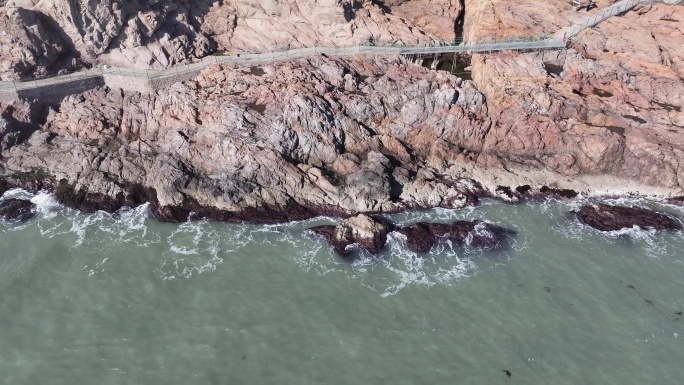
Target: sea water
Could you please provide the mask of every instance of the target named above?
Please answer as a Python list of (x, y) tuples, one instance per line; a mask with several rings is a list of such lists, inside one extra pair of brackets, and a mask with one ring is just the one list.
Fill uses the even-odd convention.
[[(585, 202), (548, 201), (520, 204), (507, 204), (491, 201), (463, 210), (434, 210), (393, 215), (392, 220), (401, 223), (482, 219), (516, 230), (517, 234), (502, 251), (480, 251), (441, 242), (427, 255), (408, 252), (403, 236), (391, 235), (386, 250), (376, 257), (364, 253), (351, 265), (341, 260), (323, 240), (304, 230), (314, 225), (335, 223), (333, 217), (269, 226), (196, 221), (180, 224), (158, 223), (145, 205), (112, 215), (103, 212), (84, 214), (59, 206), (48, 193), (33, 195), (14, 189), (3, 198), (20, 197), (36, 202), (39, 216), (23, 224), (0, 223), (0, 383), (5, 384), (595, 384), (684, 384), (684, 236), (680, 233), (658, 233), (633, 229), (605, 234), (581, 225), (565, 214)], [(633, 199), (610, 202), (652, 208), (684, 217), (683, 209)]]

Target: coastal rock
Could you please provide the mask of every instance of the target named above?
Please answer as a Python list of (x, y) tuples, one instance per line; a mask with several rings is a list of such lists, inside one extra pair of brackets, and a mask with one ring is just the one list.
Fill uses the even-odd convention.
[(14, 80), (23, 77), (34, 77), (44, 75), (57, 64), (63, 54), (69, 51), (68, 47), (57, 32), (50, 26), (45, 15), (41, 13), (20, 8), (11, 8), (4, 12), (0, 11), (0, 39), (0, 81)]
[[(3, 175), (40, 168), (57, 180), (65, 179), (74, 190), (92, 194), (102, 194), (121, 202), (116, 196), (128, 194), (127, 183), (154, 189), (160, 207), (212, 207), (239, 218), (242, 211), (265, 207), (272, 209), (306, 207), (309, 215), (327, 214), (348, 215), (359, 212), (390, 212), (419, 207), (460, 207), (473, 201), (471, 192), (479, 188), (477, 182), (443, 174), (425, 162), (435, 135), (471, 121), (459, 118), (464, 115), (454, 95), (459, 92), (458, 78), (409, 64), (398, 58), (379, 58), (368, 61), (363, 58), (338, 59), (315, 57), (256, 68), (222, 65), (206, 71), (193, 81), (175, 85), (154, 95), (123, 92), (115, 89), (99, 89), (66, 98), (58, 110), (51, 110), (44, 127), (32, 136), (51, 140), (30, 140), (22, 147), (9, 149)], [(416, 108), (427, 129), (414, 126), (416, 117), (406, 112)], [(367, 95), (341, 87), (348, 78)], [(371, 85), (360, 79), (373, 74), (375, 80)], [(165, 220), (179, 216), (160, 215)], [(103, 209), (111, 210), (103, 199)], [(446, 121), (441, 118), (453, 113)]]
[(499, 41), (514, 38), (525, 38), (547, 36), (573, 23), (598, 13), (615, 2), (614, 0), (595, 0), (597, 7), (589, 11), (573, 12), (571, 2), (563, 0), (547, 0), (542, 2), (531, 0), (505, 0), (483, 1), (465, 0), (465, 10), (463, 30), (463, 37), (466, 42)]
[(354, 244), (375, 254), (379, 253), (385, 245), (387, 240), (387, 235), (391, 229), (390, 225), (382, 221), (366, 215), (361, 214), (347, 219), (335, 226), (320, 226), (309, 229), (315, 233), (324, 237), (342, 257), (349, 257), (351, 254), (347, 247)]
[(684, 143), (679, 132), (679, 116), (683, 104), (684, 86), (679, 67), (672, 64), (683, 58), (684, 35), (672, 20), (684, 19), (684, 8), (659, 4), (611, 18), (573, 38), (572, 48), (566, 52), (522, 53), (503, 53), (496, 55), (474, 55), (472, 59), (473, 78), (479, 91), (486, 96), (488, 117), (493, 123), (485, 138), (463, 147), (478, 154), (475, 158), (478, 175), (489, 174), (496, 169), (501, 171), (497, 178), (513, 185), (556, 185), (558, 189), (569, 189), (581, 192), (589, 190), (621, 194), (637, 191), (659, 195), (681, 195), (684, 180), (680, 165), (684, 155)]
[(455, 22), (462, 9), (460, 1), (444, 0), (374, 1), (365, 0), (359, 1), (339, 0), (311, 1), (280, 0), (255, 2), (243, 0), (215, 5), (204, 19), (202, 29), (206, 35), (215, 40), (220, 50), (233, 51), (268, 50), (287, 47), (296, 48), (318, 46), (353, 46), (369, 42), (414, 44), (438, 41), (453, 41), (455, 34)]
[(395, 230), (406, 237), (407, 247), (412, 251), (424, 253), (430, 251), (436, 241), (436, 237), (428, 223), (419, 222), (411, 226), (398, 228)]
[[(494, 197), (513, 202), (537, 190), (522, 194), (514, 186), (550, 186), (544, 193), (557, 196), (592, 193), (626, 194), (635, 191), (656, 196), (676, 196), (684, 194), (684, 143), (677, 130), (684, 91), (677, 67), (664, 58), (679, 58), (679, 34), (669, 20), (683, 18), (681, 8), (658, 5), (627, 13), (595, 27), (625, 38), (604, 38), (588, 30), (579, 35), (567, 52), (477, 54), (471, 58), (472, 80), (464, 80), (446, 71), (430, 70), (414, 63), (414, 58), (364, 55), (338, 57), (318, 56), (254, 65), (219, 64), (206, 69), (196, 78), (145, 94), (104, 87), (64, 98), (58, 107), (46, 110), (31, 102), (27, 110), (44, 111), (26, 121), (2, 104), (4, 128), (0, 179), (16, 180), (15, 176), (37, 173), (57, 181), (64, 179), (80, 199), (63, 199), (79, 208), (86, 200), (91, 209), (111, 210), (130, 201), (131, 185), (143, 188), (155, 214), (160, 220), (183, 221), (193, 212), (202, 217), (225, 220), (269, 219), (286, 220), (322, 215), (350, 216), (359, 213), (391, 213), (409, 209), (439, 207), (456, 208), (475, 203), (478, 197)], [(348, 3), (331, 1), (319, 5), (335, 9)], [(386, 7), (408, 6), (406, 2), (392, 1)], [(667, 55), (653, 58), (659, 44)], [(379, 4), (364, 4), (356, 12), (366, 7), (382, 9)], [(639, 55), (641, 48), (650, 50), (649, 56)], [(23, 126), (21, 137), (13, 132)]]
[[(0, 26), (7, 23), (6, 33), (0, 39), (0, 47), (10, 50), (11, 55), (1, 55), (0, 76), (7, 78), (14, 73), (21, 74), (39, 75), (47, 70), (55, 71), (64, 68), (72, 69), (86, 64), (99, 64), (104, 63), (126, 67), (149, 68), (162, 68), (205, 56), (215, 49), (214, 43), (199, 31), (202, 18), (209, 10), (213, 1), (201, 0), (190, 3), (186, 1), (156, 1), (138, 0), (132, 1), (116, 0), (101, 2), (81, 0), (71, 1), (63, 0), (34, 2), (23, 0), (9, 0), (6, 8), (0, 9)], [(2, 39), (6, 39), (12, 44), (5, 44)], [(57, 58), (64, 62), (56, 63)]]
[[(462, 10), (461, 2), (451, 0), (367, 1), (334, 0), (318, 1), (273, 0), (263, 1), (241, 0), (226, 2), (212, 0), (184, 1), (113, 0), (104, 2), (59, 0), (51, 1), (9, 0), (6, 8), (0, 8), (0, 26), (7, 25), (0, 40), (0, 78), (15, 78), (21, 75), (40, 75), (50, 70), (102, 64), (143, 69), (159, 69), (201, 58), (217, 50), (232, 52), (258, 51), (319, 46), (353, 46), (373, 42), (412, 44), (455, 40), (454, 22)], [(64, 63), (54, 63), (58, 58)]]
[(668, 230), (682, 230), (682, 225), (680, 221), (668, 215), (642, 208), (599, 204), (597, 205), (589, 205), (583, 206), (574, 213), (581, 222), (591, 227), (601, 231), (614, 231), (629, 228), (638, 227), (643, 229)]
[(478, 220), (472, 221), (457, 221), (450, 224), (429, 223), (421, 222), (415, 224), (411, 226), (399, 228), (395, 230), (407, 237), (407, 246), (412, 250), (416, 252), (428, 252), (432, 247), (438, 238), (443, 238), (448, 239), (461, 246), (467, 245), (473, 248), (480, 249), (496, 250), (502, 248), (505, 244), (505, 240), (516, 234), (511, 230), (507, 229), (498, 225)]
[(10, 199), (0, 202), (0, 217), (1, 217), (8, 221), (17, 222), (24, 222), (33, 218), (36, 214), (34, 204), (27, 200), (14, 199)]

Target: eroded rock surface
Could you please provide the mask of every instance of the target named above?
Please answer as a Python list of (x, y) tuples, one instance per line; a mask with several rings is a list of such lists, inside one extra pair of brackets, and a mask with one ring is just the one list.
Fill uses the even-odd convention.
[(125, 197), (131, 184), (153, 189), (159, 206), (190, 207), (210, 207), (234, 213), (262, 207), (305, 208), (309, 215), (324, 214), (348, 215), (357, 212), (391, 212), (410, 208), (433, 207), (458, 208), (472, 202), (480, 187), (478, 183), (431, 168), (428, 160), (437, 134), (461, 127), (465, 129), (477, 124), (465, 110), (481, 104), (473, 85), (443, 72), (430, 71), (396, 59), (331, 59), (319, 57), (255, 68), (226, 66), (208, 70), (194, 81), (176, 85), (155, 95), (127, 94), (117, 90), (101, 89), (64, 99), (59, 111), (51, 111), (44, 127), (27, 142), (6, 151), (5, 174), (40, 168), (57, 180), (65, 179), (75, 191), (86, 190), (91, 193)]
[(384, 247), (387, 241), (387, 235), (392, 228), (391, 225), (373, 217), (361, 214), (344, 220), (335, 226), (320, 226), (309, 229), (316, 234), (323, 236), (340, 255), (347, 258), (352, 258), (352, 252), (347, 248), (351, 245), (356, 245), (375, 254), (379, 253)]
[(681, 222), (669, 215), (642, 208), (635, 207), (617, 206), (602, 204), (590, 205), (583, 206), (574, 213), (581, 222), (591, 227), (601, 231), (614, 231), (629, 228), (638, 227), (644, 229), (667, 230), (681, 230), (682, 226)]
[(489, 171), (495, 168), (502, 170), (501, 180), (507, 182), (506, 174), (529, 175), (528, 183), (511, 176), (520, 185), (529, 184), (534, 185), (545, 179), (545, 185), (582, 191), (581, 184), (592, 185), (591, 191), (620, 193), (635, 192), (678, 195), (684, 180), (681, 165), (684, 146), (681, 121), (684, 90), (681, 70), (675, 63), (681, 62), (684, 37), (681, 24), (670, 20), (684, 20), (684, 8), (658, 4), (640, 7), (620, 17), (611, 18), (594, 28), (586, 30), (575, 38), (571, 49), (564, 52), (546, 52), (541, 55), (512, 53), (493, 56), (477, 55), (472, 58), (473, 78), (478, 88), (486, 97), (489, 117), (498, 128), (489, 132), (485, 139), (473, 143), (480, 156), (476, 161)]
[[(320, 46), (351, 46), (373, 41), (378, 42), (411, 44), (455, 40), (455, 21), (463, 8), (457, 0), (360, 1), (340, 0), (313, 1), (277, 0), (254, 1), (250, 0), (224, 1), (206, 0), (190, 1), (178, 0), (168, 1), (146, 0), (71, 1), (63, 0), (47, 1), (9, 0), (6, 8), (0, 8), (0, 24), (5, 32), (0, 38), (0, 76), (10, 78), (26, 75), (40, 75), (49, 70), (104, 64), (145, 69), (158, 69), (200, 58), (216, 50), (234, 52)], [(56, 60), (69, 58), (69, 62), (54, 67)]]
[(61, 56), (69, 51), (67, 44), (63, 41), (58, 32), (51, 28), (46, 16), (41, 13), (20, 8), (13, 8), (4, 12), (0, 11), (0, 63), (0, 80), (5, 81), (13, 80), (23, 77), (32, 77), (44, 75), (50, 70), (58, 67)]
[[(192, 212), (212, 219), (250, 221), (301, 219), (321, 214), (342, 216), (433, 207), (456, 208), (475, 203), (479, 197), (497, 197), (511, 202), (537, 193), (561, 196), (596, 193), (623, 194), (634, 191), (661, 196), (682, 196), (684, 144), (680, 130), (683, 87), (677, 59), (681, 58), (681, 25), (670, 21), (684, 19), (683, 9), (659, 4), (640, 8), (579, 34), (569, 51), (475, 55), (472, 59), (472, 81), (463, 80), (445, 71), (431, 71), (403, 58), (361, 56), (338, 58), (320, 56), (255, 66), (216, 65), (192, 80), (146, 94), (103, 88), (68, 97), (48, 113), (32, 103), (2, 105), (0, 177), (17, 185), (64, 186), (64, 202), (93, 211), (150, 202), (158, 219), (184, 221)], [(406, 2), (386, 2), (386, 7), (409, 7)], [(33, 185), (27, 175), (41, 175)]]

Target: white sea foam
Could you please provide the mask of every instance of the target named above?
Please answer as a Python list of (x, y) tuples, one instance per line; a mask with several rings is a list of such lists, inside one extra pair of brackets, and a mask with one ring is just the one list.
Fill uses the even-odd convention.
[(245, 246), (255, 241), (254, 232), (271, 233), (271, 231), (264, 231), (253, 226), (247, 226), (215, 223), (204, 220), (186, 222), (179, 225), (165, 238), (168, 245), (168, 252), (163, 253), (160, 266), (154, 271), (164, 280), (188, 279), (207, 272), (215, 271), (224, 261), (223, 256), (238, 252)]
[(15, 188), (7, 191), (1, 196), (0, 197), (0, 201), (11, 199), (14, 199), (31, 200), (34, 196), (35, 195), (25, 190), (17, 188)]

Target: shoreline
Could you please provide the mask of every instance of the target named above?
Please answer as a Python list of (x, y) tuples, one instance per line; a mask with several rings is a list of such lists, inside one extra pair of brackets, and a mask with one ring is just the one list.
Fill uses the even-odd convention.
[(53, 178), (44, 178), (25, 181), (9, 181), (5, 178), (0, 178), (0, 196), (13, 189), (20, 189), (33, 194), (46, 192), (54, 196), (59, 204), (86, 214), (102, 211), (113, 214), (124, 208), (134, 209), (144, 204), (150, 204), (150, 213), (158, 221), (168, 223), (181, 223), (199, 220), (232, 223), (272, 225), (307, 220), (318, 217), (326, 217), (346, 219), (359, 215), (391, 215), (412, 212), (426, 211), (439, 208), (458, 210), (470, 207), (478, 207), (480, 199), (491, 199), (504, 204), (522, 204), (553, 199), (564, 201), (596, 200), (601, 201), (626, 198), (631, 199), (641, 199), (650, 202), (684, 208), (684, 196), (664, 196), (640, 194), (635, 192), (621, 193), (617, 191), (594, 193), (549, 187), (545, 185), (539, 186), (522, 185), (514, 187), (500, 186), (492, 192), (485, 189), (480, 190), (478, 195), (474, 193), (467, 203), (459, 207), (427, 206), (409, 205), (389, 211), (347, 212), (338, 207), (323, 207), (310, 204), (293, 202), (285, 207), (250, 207), (240, 211), (229, 211), (201, 205), (196, 201), (189, 199), (181, 205), (173, 206), (160, 206), (154, 189), (128, 183), (127, 193), (112, 197), (97, 193), (88, 193), (82, 190), (76, 191), (63, 180), (56, 183)]

